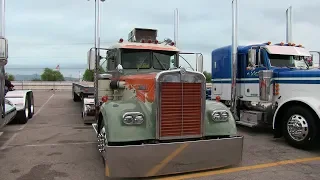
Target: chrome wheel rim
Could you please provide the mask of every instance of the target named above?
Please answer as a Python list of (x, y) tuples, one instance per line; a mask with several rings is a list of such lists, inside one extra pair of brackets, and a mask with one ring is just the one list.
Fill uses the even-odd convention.
[(34, 105), (31, 105), (30, 109), (31, 113), (34, 113)]
[(29, 116), (29, 112), (28, 103), (26, 103), (25, 106), (26, 107), (25, 110), (25, 116), (28, 117)]
[(307, 136), (309, 132), (309, 129), (308, 124), (306, 120), (303, 116), (297, 114), (293, 114), (289, 119), (287, 123), (287, 130), (290, 137), (296, 141), (303, 141)]

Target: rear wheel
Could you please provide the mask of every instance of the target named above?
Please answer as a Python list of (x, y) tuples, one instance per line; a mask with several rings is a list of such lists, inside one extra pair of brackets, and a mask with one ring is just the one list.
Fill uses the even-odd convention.
[(31, 119), (33, 117), (34, 113), (34, 102), (33, 93), (31, 93), (33, 92), (29, 93), (28, 97), (29, 101), (28, 99), (29, 103), (29, 111), (28, 118)]
[(16, 122), (19, 124), (23, 124), (27, 123), (29, 115), (29, 96), (27, 96), (25, 100), (25, 104), (24, 109), (20, 111), (17, 113)]
[(284, 116), (283, 125), (283, 133), (285, 138), (288, 143), (294, 147), (302, 149), (308, 149), (313, 147), (314, 146), (319, 134), (318, 130), (319, 128), (316, 121), (318, 119), (310, 109), (302, 106), (294, 106), (290, 108), (289, 108), (287, 112)]

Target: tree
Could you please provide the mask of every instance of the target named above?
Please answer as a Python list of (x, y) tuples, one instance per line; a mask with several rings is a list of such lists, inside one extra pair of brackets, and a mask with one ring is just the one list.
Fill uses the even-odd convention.
[[(92, 70), (86, 69), (86, 70), (83, 75), (83, 78), (81, 78), (85, 81), (88, 81), (93, 82), (94, 80), (94, 70)], [(103, 68), (100, 66), (99, 71), (99, 73), (103, 73), (105, 72)]]
[(212, 77), (211, 73), (210, 73), (206, 71), (204, 71), (203, 74), (204, 74), (206, 78), (206, 82), (209, 83), (211, 82)]
[(94, 81), (94, 74), (93, 70), (86, 69), (85, 73), (83, 75), (83, 80), (86, 81)]
[(9, 81), (15, 81), (15, 76), (11, 74), (7, 73), (6, 74), (7, 76)]
[(63, 76), (60, 72), (61, 71), (56, 71), (52, 69), (48, 68), (45, 68), (43, 73), (41, 75), (41, 80), (44, 81), (64, 81), (64, 77)]

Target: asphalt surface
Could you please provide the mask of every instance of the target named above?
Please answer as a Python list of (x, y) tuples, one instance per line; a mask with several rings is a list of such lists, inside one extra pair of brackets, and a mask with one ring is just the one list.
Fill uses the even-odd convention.
[[(91, 125), (84, 125), (81, 119), (81, 110), (80, 103), (76, 103), (72, 101), (70, 92), (41, 92), (35, 91), (35, 109), (36, 113), (32, 119), (25, 125), (9, 125), (0, 130), (0, 180), (101, 180), (105, 179), (104, 174), (105, 170), (100, 156), (97, 150), (95, 135)], [(210, 180), (278, 180), (300, 180), (304, 179), (313, 180), (320, 179), (320, 148), (312, 151), (304, 151), (293, 148), (286, 144), (283, 139), (273, 139), (272, 134), (266, 130), (255, 131), (251, 129), (239, 127), (239, 134), (244, 135), (245, 139), (243, 153), (243, 160), (241, 164), (237, 166), (225, 169), (157, 178), (162, 180), (181, 179)]]

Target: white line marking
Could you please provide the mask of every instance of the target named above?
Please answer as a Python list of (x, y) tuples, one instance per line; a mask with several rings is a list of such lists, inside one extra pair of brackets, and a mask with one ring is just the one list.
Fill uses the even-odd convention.
[[(53, 93), (48, 99), (39, 109), (34, 115), (33, 117), (37, 116), (36, 115), (40, 113), (40, 112), (43, 108), (51, 99), (54, 95)], [(27, 124), (28, 123), (25, 124), (20, 128), (17, 130), (19, 131), (24, 129)]]
[(21, 145), (11, 145), (8, 147), (40, 147), (51, 146), (55, 146), (70, 145), (79, 145), (92, 144), (96, 144), (99, 142), (79, 142), (77, 143), (61, 143), (45, 144), (37, 144)]
[(19, 133), (14, 133), (16, 134), (12, 134), (14, 135), (5, 143), (1, 146), (0, 150), (3, 150), (7, 148), (7, 147), (14, 139), (18, 134)]
[[(8, 146), (15, 138), (19, 133), (20, 132), (15, 132), (17, 133), (14, 133), (12, 137), (5, 143), (1, 146), (0, 150), (3, 150), (7, 148)], [(53, 93), (48, 99), (39, 109), (34, 115), (35, 117), (42, 109), (50, 100), (54, 95)], [(24, 129), (27, 124), (24, 125), (20, 128), (17, 130), (19, 131), (23, 129)]]
[(3, 133), (4, 132), (0, 132), (0, 137)]

